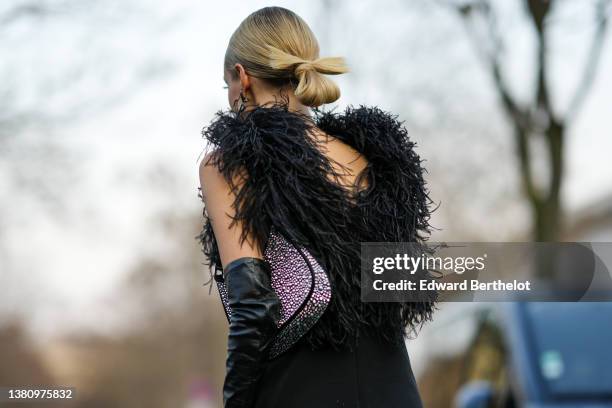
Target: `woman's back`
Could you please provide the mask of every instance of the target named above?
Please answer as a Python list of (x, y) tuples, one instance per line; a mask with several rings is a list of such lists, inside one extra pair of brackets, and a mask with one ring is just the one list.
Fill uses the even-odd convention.
[(340, 177), (336, 179), (333, 174), (328, 175), (331, 181), (340, 184), (350, 191), (352, 195), (356, 195), (360, 191), (365, 190), (368, 186), (367, 180), (359, 176), (367, 169), (368, 162), (364, 155), (348, 144), (332, 136), (317, 128), (314, 131), (315, 137), (319, 142), (318, 147), (322, 154), (329, 160)]
[[(327, 272), (332, 288), (332, 301), (315, 326), (305, 334), (303, 339), (312, 349), (333, 348), (337, 350), (354, 348), (361, 329), (390, 344), (403, 344), (405, 328), (419, 323), (430, 316), (434, 302), (378, 303), (361, 302), (360, 272), (361, 242), (411, 242), (422, 240), (429, 231), (429, 199), (422, 176), (423, 171), (418, 157), (404, 127), (395, 117), (375, 107), (348, 107), (341, 114), (316, 110), (312, 120), (289, 110), (281, 103), (266, 107), (258, 107), (242, 117), (233, 113), (219, 111), (215, 120), (202, 132), (214, 149), (211, 157), (230, 181), (238, 174), (247, 174), (235, 203), (236, 217), (244, 223), (245, 229), (263, 248), (274, 225), (293, 242), (306, 248), (321, 264)], [(206, 224), (200, 236), (204, 250), (218, 270), (222, 268), (212, 228)]]

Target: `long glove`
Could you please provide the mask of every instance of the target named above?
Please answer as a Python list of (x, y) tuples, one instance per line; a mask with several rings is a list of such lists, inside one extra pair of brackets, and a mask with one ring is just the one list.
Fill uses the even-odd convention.
[(270, 267), (266, 260), (250, 257), (241, 257), (227, 264), (223, 272), (226, 283), (229, 304), (232, 312), (228, 340), (228, 355), (226, 363), (226, 373), (223, 390), (224, 408), (246, 408), (252, 406), (256, 392), (256, 386), (261, 374), (266, 357), (267, 349), (278, 329), (277, 324), (280, 318), (280, 301), (271, 286)]

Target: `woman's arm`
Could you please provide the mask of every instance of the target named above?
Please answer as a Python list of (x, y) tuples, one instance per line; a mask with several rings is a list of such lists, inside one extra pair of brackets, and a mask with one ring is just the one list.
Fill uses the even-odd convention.
[[(200, 165), (200, 182), (203, 199), (218, 245), (220, 258), (223, 266), (227, 265), (233, 260), (243, 257), (264, 258), (251, 236), (243, 245), (238, 244), (243, 227), (242, 222), (238, 221), (230, 230), (230, 224), (235, 213), (232, 206), (236, 197), (232, 192), (229, 185), (216, 166), (210, 162), (211, 152), (205, 156)], [(234, 177), (233, 181), (239, 188), (243, 182), (238, 177)]]
[(235, 212), (233, 206), (235, 196), (227, 182), (214, 165), (208, 163), (208, 154), (200, 165), (200, 179), (203, 198), (217, 240), (229, 302), (232, 312), (228, 340), (228, 354), (226, 364), (226, 374), (223, 390), (224, 408), (246, 408), (252, 406), (256, 395), (257, 382), (262, 372), (267, 350), (277, 330), (277, 324), (280, 318), (280, 303), (271, 285), (269, 264), (264, 260), (259, 248), (250, 237), (241, 245), (239, 241), (242, 232), (243, 224), (238, 221), (230, 228)]

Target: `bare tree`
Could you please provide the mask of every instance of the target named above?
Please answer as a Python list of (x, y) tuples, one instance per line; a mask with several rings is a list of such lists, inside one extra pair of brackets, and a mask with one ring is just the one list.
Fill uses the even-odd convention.
[[(591, 88), (597, 69), (607, 30), (610, 0), (597, 0), (595, 7), (595, 29), (590, 42), (588, 57), (577, 88), (565, 113), (559, 113), (551, 99), (549, 85), (548, 47), (549, 43), (548, 33), (551, 12), (560, 4), (559, 0), (522, 0), (529, 20), (535, 29), (537, 45), (535, 96), (529, 104), (522, 104), (513, 96), (507, 83), (502, 74), (503, 61), (500, 54), (506, 45), (497, 29), (497, 17), (489, 0), (480, 0), (457, 2), (439, 0), (439, 3), (454, 10), (463, 22), (472, 41), (494, 81), (495, 88), (504, 111), (511, 122), (523, 191), (531, 207), (533, 229), (532, 236), (535, 241), (558, 241), (562, 235), (563, 223), (563, 208), (561, 200), (561, 192), (564, 175), (564, 148), (568, 124), (575, 118)], [(535, 158), (531, 142), (540, 137), (544, 142), (549, 159), (547, 166), (550, 170), (548, 179), (541, 186), (537, 184), (534, 169)]]

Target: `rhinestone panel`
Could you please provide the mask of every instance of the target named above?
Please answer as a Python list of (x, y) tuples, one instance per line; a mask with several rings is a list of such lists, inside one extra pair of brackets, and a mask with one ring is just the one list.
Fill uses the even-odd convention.
[(272, 272), (271, 280), (271, 284), (281, 303), (281, 318), (279, 322), (279, 327), (282, 327), (298, 310), (304, 303), (310, 294), (313, 280), (312, 274), (299, 251), (279, 234), (272, 231), (266, 248), (265, 257), (270, 264)]
[(223, 279), (222, 274), (215, 273), (215, 278), (223, 307), (224, 308), (229, 324), (231, 321), (231, 315), (232, 311), (229, 305), (229, 301), (227, 293), (227, 289), (225, 283)]
[[(271, 266), (271, 284), (280, 301), (281, 318), (278, 323), (279, 330), (269, 349), (269, 359), (274, 358), (290, 348), (294, 344), (313, 326), (324, 312), (331, 298), (331, 287), (326, 271), (310, 253), (303, 247), (297, 248), (272, 227), (264, 256)], [(226, 287), (222, 277), (215, 275), (222, 303), (229, 321), (231, 320), (231, 310), (229, 306)]]

